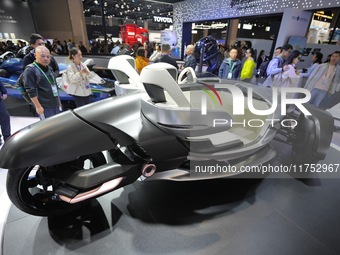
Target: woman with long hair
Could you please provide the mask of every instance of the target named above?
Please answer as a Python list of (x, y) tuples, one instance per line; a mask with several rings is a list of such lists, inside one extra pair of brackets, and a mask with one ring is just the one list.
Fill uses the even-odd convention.
[(275, 75), (274, 80), (276, 80), (274, 86), (283, 87), (298, 87), (300, 76), (298, 71), (296, 68), (297, 63), (299, 62), (301, 57), (301, 53), (297, 50), (293, 50), (290, 54), (285, 64), (287, 67), (284, 72)]
[(269, 60), (269, 59), (265, 54), (265, 50), (261, 50), (257, 59), (257, 67), (255, 68), (259, 69), (260, 65), (264, 62)]
[(300, 61), (301, 55), (300, 51), (296, 50), (293, 50), (290, 54), (286, 62), (285, 63), (288, 67), (288, 68), (284, 73), (288, 74), (287, 75), (291, 74), (291, 76), (298, 75), (298, 72), (296, 70), (296, 64)]

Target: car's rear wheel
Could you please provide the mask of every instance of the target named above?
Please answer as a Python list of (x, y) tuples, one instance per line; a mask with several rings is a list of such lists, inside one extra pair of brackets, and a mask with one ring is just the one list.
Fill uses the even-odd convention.
[(305, 105), (305, 106), (311, 114), (309, 115), (305, 115), (301, 114), (297, 120), (298, 124), (294, 129), (294, 137), (292, 148), (292, 156), (294, 163), (299, 164), (309, 164), (316, 163), (320, 160), (323, 160), (325, 157), (329, 148), (332, 139), (334, 128), (334, 120), (331, 114), (315, 107), (311, 105)]
[(299, 118), (298, 123), (294, 130), (295, 136), (292, 147), (292, 156), (294, 164), (315, 163), (320, 160), (313, 155), (313, 150), (317, 145), (317, 141), (315, 131), (315, 125), (313, 121), (309, 119), (303, 118)]

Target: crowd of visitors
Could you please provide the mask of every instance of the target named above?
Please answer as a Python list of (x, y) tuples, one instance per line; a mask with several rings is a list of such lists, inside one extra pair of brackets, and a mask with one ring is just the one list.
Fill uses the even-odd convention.
[[(171, 64), (180, 71), (186, 67), (191, 67), (195, 70), (199, 59), (194, 44), (186, 46), (183, 65), (178, 65), (175, 59), (170, 54), (171, 46), (167, 44), (146, 43), (142, 44), (138, 42), (131, 46), (118, 40), (106, 46), (102, 41), (93, 41), (88, 50), (80, 40), (77, 45), (70, 39), (62, 42), (56, 38), (52, 41), (46, 40), (39, 34), (32, 34), (29, 40), (29, 45), (24, 41), (18, 40), (16, 44), (9, 40), (0, 42), (0, 54), (10, 51), (23, 58), (24, 80), (25, 86), (38, 114), (48, 117), (60, 112), (60, 100), (55, 88), (56, 83), (55, 79), (59, 73), (58, 65), (52, 55), (67, 54), (72, 63), (68, 67), (69, 75), (68, 79), (76, 84), (81, 84), (84, 88), (81, 92), (72, 94), (75, 98), (78, 106), (89, 103), (91, 92), (88, 85), (89, 69), (81, 62), (82, 54), (97, 54), (108, 52), (113, 56), (128, 55), (135, 57), (136, 72), (140, 73), (144, 67), (152, 63), (163, 62)], [(311, 91), (312, 96), (309, 103), (321, 108), (328, 108), (339, 102), (340, 84), (340, 51), (336, 51), (329, 55), (326, 61), (322, 63), (323, 53), (316, 51), (311, 53), (311, 66), (304, 69), (298, 69), (297, 66), (301, 58), (301, 52), (293, 49), (293, 45), (287, 44), (276, 48), (271, 59), (262, 49), (256, 59), (256, 50), (253, 48), (249, 45), (226, 47), (219, 45), (216, 55), (218, 67), (216, 74), (223, 79), (229, 79), (240, 80), (266, 87), (303, 87)], [(1, 103), (2, 107), (0, 119), (3, 136), (6, 140), (9, 135), (10, 125), (8, 121), (8, 114), (2, 102), (8, 96), (4, 87), (1, 91)], [(32, 69), (32, 64), (40, 71), (41, 75)]]

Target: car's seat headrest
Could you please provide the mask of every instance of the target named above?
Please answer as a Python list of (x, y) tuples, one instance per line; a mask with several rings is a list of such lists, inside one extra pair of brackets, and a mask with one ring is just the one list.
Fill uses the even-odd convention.
[(174, 101), (179, 107), (190, 107), (190, 104), (188, 100), (184, 95), (182, 91), (177, 83), (177, 69), (173, 66), (167, 63), (154, 63), (156, 64), (151, 64), (143, 68), (140, 77), (141, 82), (143, 83), (146, 90), (151, 99), (155, 103), (166, 102), (166, 97), (163, 90), (167, 91)]
[(121, 55), (113, 57), (109, 60), (108, 66), (108, 69), (110, 69), (117, 81), (121, 84), (128, 84), (132, 81), (128, 79), (130, 78), (135, 82), (133, 83), (138, 83), (139, 79), (138, 74), (135, 69), (135, 62), (134, 58), (128, 55)]

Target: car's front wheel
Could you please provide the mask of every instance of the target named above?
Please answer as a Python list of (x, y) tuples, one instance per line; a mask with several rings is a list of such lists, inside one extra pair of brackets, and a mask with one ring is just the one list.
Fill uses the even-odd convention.
[(26, 213), (39, 216), (48, 216), (64, 214), (79, 208), (82, 204), (81, 203), (72, 205), (61, 200), (55, 192), (55, 189), (59, 184), (55, 177), (58, 173), (58, 170), (68, 169), (66, 171), (75, 171), (90, 167), (96, 167), (105, 164), (106, 162), (105, 158), (102, 153), (96, 153), (85, 156), (83, 156), (73, 161), (50, 167), (32, 166), (16, 169), (10, 169), (8, 170), (6, 187), (8, 195), (13, 204)]

